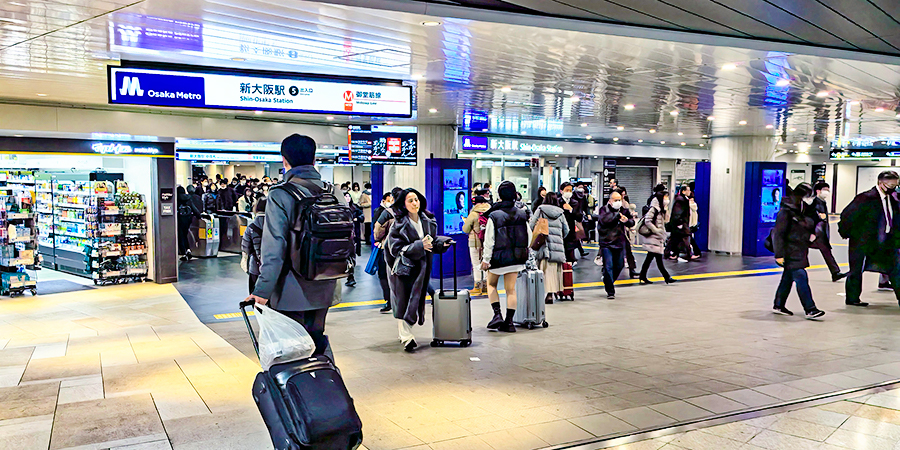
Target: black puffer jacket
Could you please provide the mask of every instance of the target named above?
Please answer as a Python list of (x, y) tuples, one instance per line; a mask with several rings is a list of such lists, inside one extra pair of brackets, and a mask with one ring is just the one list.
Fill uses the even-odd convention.
[(487, 212), (489, 220), (493, 223), (494, 243), (490, 261), (491, 268), (501, 268), (525, 263), (528, 258), (528, 211), (515, 206), (506, 205), (504, 201), (496, 205), (503, 205), (496, 209)]
[(801, 269), (809, 266), (808, 256), (810, 244), (810, 237), (815, 231), (815, 221), (803, 213), (802, 208), (812, 208), (801, 203), (799, 206), (793, 198), (785, 197), (776, 218), (776, 221), (772, 236), (773, 247), (776, 258), (784, 258), (784, 269)]

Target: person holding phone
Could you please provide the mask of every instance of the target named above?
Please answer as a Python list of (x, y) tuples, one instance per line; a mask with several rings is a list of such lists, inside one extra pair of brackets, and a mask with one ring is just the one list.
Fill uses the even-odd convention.
[(390, 286), (392, 307), (395, 317), (398, 321), (399, 337), (405, 351), (413, 353), (418, 346), (411, 329), (415, 325), (424, 325), (425, 315), (425, 297), (430, 288), (430, 276), (432, 268), (433, 241), (437, 233), (436, 217), (426, 209), (427, 203), (425, 197), (415, 189), (409, 188), (401, 192), (393, 206), (395, 219), (387, 239), (387, 251), (385, 255), (390, 272), (388, 281)]
[(608, 299), (615, 299), (615, 290), (614, 283), (625, 266), (625, 245), (630, 245), (625, 236), (625, 228), (634, 226), (635, 222), (629, 208), (624, 207), (622, 192), (617, 189), (611, 193), (608, 203), (598, 210), (598, 238), (599, 254), (595, 260), (595, 264), (602, 265), (603, 281)]

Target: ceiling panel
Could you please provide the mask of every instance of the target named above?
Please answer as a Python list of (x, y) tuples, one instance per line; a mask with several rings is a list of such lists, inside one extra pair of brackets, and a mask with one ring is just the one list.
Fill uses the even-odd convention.
[[(760, 21), (750, 16), (739, 13), (740, 9), (729, 8), (724, 2), (699, 2), (695, 0), (667, 0), (667, 2), (706, 17), (711, 20), (738, 31), (745, 36), (754, 37), (759, 37), (777, 40), (795, 40), (800, 39), (795, 35), (790, 34), (790, 30), (770, 26), (771, 21)], [(740, 5), (746, 8), (748, 3), (753, 3), (753, 0), (739, 0)], [(695, 30), (704, 29), (699, 27), (691, 27)], [(722, 34), (736, 34), (733, 32), (725, 32)], [(767, 4), (763, 4), (770, 8), (775, 9)]]
[(624, 23), (647, 26), (675, 29), (685, 29), (654, 11), (642, 11), (629, 5), (621, 0), (552, 0), (606, 17), (613, 21)]
[(846, 20), (864, 29), (873, 37), (877, 38), (890, 45), (896, 50), (900, 50), (900, 40), (897, 39), (896, 33), (892, 33), (888, 35), (882, 35), (880, 30), (888, 30), (895, 29), (899, 24), (890, 16), (886, 14), (880, 9), (868, 1), (850, 0), (817, 0), (842, 16)]

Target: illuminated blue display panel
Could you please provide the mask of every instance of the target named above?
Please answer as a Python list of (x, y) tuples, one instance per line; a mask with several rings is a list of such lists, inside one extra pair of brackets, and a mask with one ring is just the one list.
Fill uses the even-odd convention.
[(772, 255), (764, 246), (765, 241), (774, 225), (786, 187), (786, 163), (772, 162), (746, 162), (743, 218), (742, 254), (749, 256), (761, 256)]
[(427, 208), (436, 215), (438, 235), (449, 236), (457, 243), (455, 249), (443, 254), (443, 272), (441, 272), (436, 256), (433, 264), (432, 277), (448, 278), (453, 275), (454, 259), (456, 264), (458, 277), (471, 274), (472, 267), (468, 251), (468, 235), (462, 231), (462, 225), (472, 206), (471, 199), (472, 161), (468, 159), (452, 159), (430, 158), (425, 161), (425, 172)]

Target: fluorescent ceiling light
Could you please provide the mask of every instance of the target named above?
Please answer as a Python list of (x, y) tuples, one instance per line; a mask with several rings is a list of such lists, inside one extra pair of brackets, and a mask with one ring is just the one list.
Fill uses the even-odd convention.
[(780, 79), (776, 82), (776, 86), (783, 87), (787, 86), (790, 84), (790, 80), (788, 79)]
[(656, 133), (656, 129), (651, 129), (650, 128), (649, 133), (654, 134), (652, 133)]
[(669, 113), (669, 114), (674, 117), (679, 115), (679, 112), (676, 110), (674, 110)]
[(740, 122), (739, 120), (739, 125), (743, 125), (742, 126), (747, 124), (747, 121), (745, 120), (741, 120)]
[(439, 111), (435, 108), (430, 108), (428, 112), (433, 114), (438, 112)]
[(626, 104), (625, 106), (624, 104), (624, 109), (629, 111), (634, 109), (635, 107), (635, 105), (633, 104)]
[(724, 64), (722, 67), (723, 70), (730, 71), (736, 69), (737, 66), (735, 64), (729, 63), (728, 64)]
[(421, 25), (428, 27), (434, 27), (442, 25), (442, 22), (438, 21), (425, 21), (421, 22)]
[(505, 86), (501, 88), (502, 93), (503, 92), (511, 92), (512, 88), (509, 86)]

